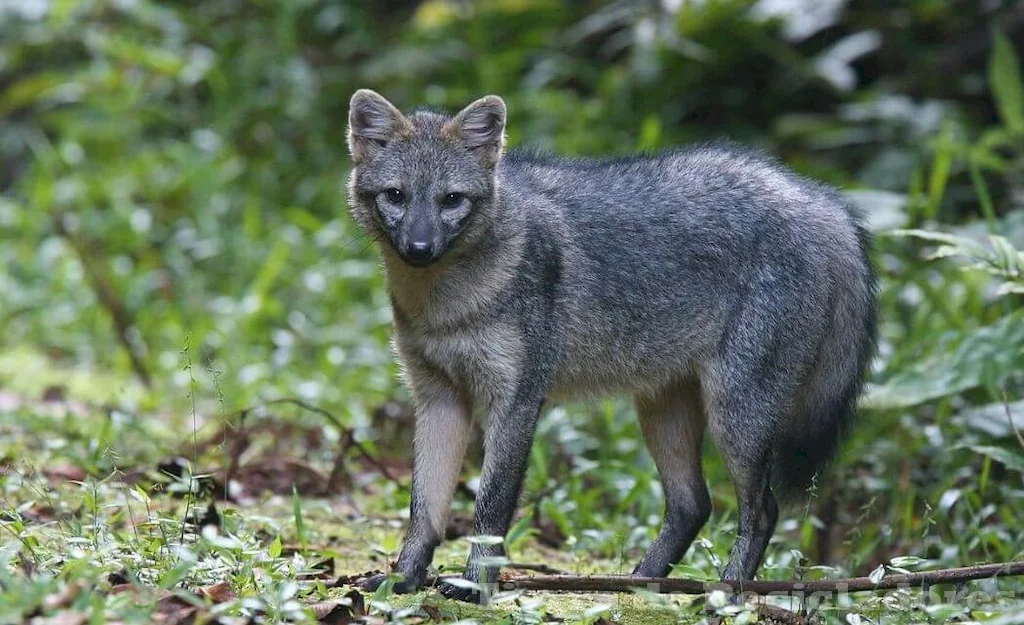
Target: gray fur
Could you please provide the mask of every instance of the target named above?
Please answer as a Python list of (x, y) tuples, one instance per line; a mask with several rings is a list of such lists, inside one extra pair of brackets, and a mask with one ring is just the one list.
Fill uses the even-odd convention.
[[(430, 419), (433, 397), (460, 398), (468, 412), (487, 415), (484, 465), (476, 508), (475, 532), (504, 536), (513, 518), (539, 413), (546, 400), (635, 394), (645, 435), (662, 477), (667, 498), (665, 526), (634, 573), (666, 575), (707, 519), (711, 507), (700, 469), (700, 440), (706, 428), (723, 454), (739, 498), (739, 531), (725, 578), (750, 580), (758, 568), (778, 515), (773, 485), (783, 492), (802, 489), (833, 453), (850, 418), (874, 344), (875, 281), (868, 256), (869, 238), (850, 207), (834, 190), (798, 176), (760, 154), (727, 144), (712, 144), (617, 160), (563, 159), (519, 152), (502, 155), (505, 106), (495, 95), (476, 101), (453, 118), (435, 112), (400, 113), (374, 92), (359, 91), (350, 105), (350, 143), (355, 163), (350, 182), (350, 213), (366, 232), (379, 239), (395, 316), (395, 345), (422, 419)], [(441, 534), (436, 510), (449, 504), (454, 481), (424, 483), (434, 464), (459, 467), (465, 445), (456, 435), (447, 446), (436, 436), (429, 450), (416, 449), (411, 526), (395, 569), (406, 578), (405, 590), (420, 585)], [(487, 582), (478, 558), (499, 553), (500, 547), (473, 546), (466, 577)], [(385, 140), (364, 138), (366, 119), (397, 130)], [(416, 237), (429, 242), (431, 258), (412, 254)], [(400, 206), (388, 201), (391, 187), (401, 190)], [(468, 592), (449, 586), (443, 592), (466, 599)], [(398, 116), (380, 123), (380, 111)]]

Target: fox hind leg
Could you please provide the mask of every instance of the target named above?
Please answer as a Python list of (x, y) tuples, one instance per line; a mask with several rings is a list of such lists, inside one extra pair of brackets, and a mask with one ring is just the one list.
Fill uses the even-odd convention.
[(658, 469), (666, 499), (664, 520), (658, 536), (634, 570), (632, 575), (658, 577), (667, 575), (674, 564), (680, 560), (710, 515), (711, 504), (701, 465), (701, 445), (705, 424), (705, 416), (701, 402), (699, 383), (695, 380), (687, 380), (660, 391), (652, 396), (638, 396), (636, 401), (638, 416), (645, 441)]
[(707, 365), (701, 375), (702, 393), (708, 413), (708, 429), (720, 452), (735, 488), (738, 505), (738, 532), (723, 579), (730, 580), (752, 580), (759, 567), (778, 520), (778, 506), (769, 481), (774, 455), (790, 421), (800, 383), (813, 362), (826, 315), (816, 308), (812, 292), (800, 297), (799, 285), (775, 281), (755, 291), (749, 301), (735, 316), (730, 333), (723, 339), (718, 357)]

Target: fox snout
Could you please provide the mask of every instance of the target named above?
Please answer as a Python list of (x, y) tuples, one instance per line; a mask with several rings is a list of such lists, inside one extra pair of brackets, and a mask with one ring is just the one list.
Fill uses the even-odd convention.
[(426, 207), (416, 207), (406, 213), (400, 225), (392, 235), (392, 244), (396, 251), (408, 264), (418, 267), (424, 267), (438, 260), (446, 249), (442, 230), (436, 219)]
[(439, 260), (444, 251), (442, 244), (433, 237), (411, 236), (399, 236), (400, 240), (395, 247), (397, 252), (408, 264), (418, 267), (425, 267)]
[(404, 253), (405, 259), (411, 264), (417, 266), (424, 266), (430, 264), (435, 258), (434, 246), (428, 241), (414, 241), (409, 243)]

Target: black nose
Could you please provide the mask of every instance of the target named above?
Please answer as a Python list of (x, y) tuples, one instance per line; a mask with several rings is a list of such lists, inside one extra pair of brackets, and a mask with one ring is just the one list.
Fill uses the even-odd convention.
[(433, 247), (428, 241), (414, 241), (409, 243), (406, 254), (409, 261), (417, 264), (429, 262), (433, 257)]

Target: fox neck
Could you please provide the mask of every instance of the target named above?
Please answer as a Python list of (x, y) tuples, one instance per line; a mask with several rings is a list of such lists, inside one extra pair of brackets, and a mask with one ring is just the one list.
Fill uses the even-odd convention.
[(390, 248), (383, 249), (384, 269), (393, 304), (403, 316), (422, 329), (436, 329), (453, 326), (470, 321), (496, 298), (515, 276), (523, 254), (524, 240), (523, 230), (508, 232), (498, 223), (492, 223), (476, 236), (472, 248), (465, 250), (452, 250), (453, 255), (427, 267), (419, 268), (408, 265)]

